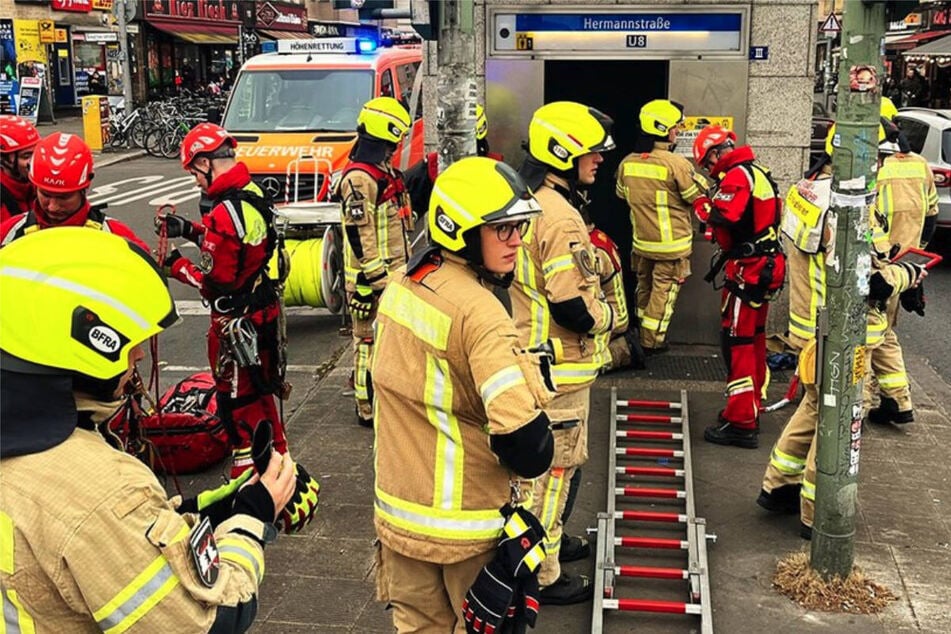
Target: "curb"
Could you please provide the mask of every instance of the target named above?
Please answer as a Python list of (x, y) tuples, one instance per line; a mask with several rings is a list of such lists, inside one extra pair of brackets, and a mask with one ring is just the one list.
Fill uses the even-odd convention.
[(107, 158), (103, 160), (99, 160), (95, 161), (95, 168), (101, 168), (127, 161), (130, 161), (144, 156), (148, 153), (144, 150), (137, 150), (129, 153), (124, 153), (120, 155)]

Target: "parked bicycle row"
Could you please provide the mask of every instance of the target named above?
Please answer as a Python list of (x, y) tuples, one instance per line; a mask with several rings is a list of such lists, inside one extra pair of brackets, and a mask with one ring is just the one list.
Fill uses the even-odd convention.
[(143, 148), (152, 156), (171, 158), (176, 157), (185, 134), (198, 123), (207, 120), (209, 110), (222, 110), (227, 97), (223, 95), (214, 97), (193, 95), (186, 95), (159, 101), (150, 102), (129, 112), (118, 109), (111, 115), (109, 126), (110, 132), (109, 143), (112, 148)]

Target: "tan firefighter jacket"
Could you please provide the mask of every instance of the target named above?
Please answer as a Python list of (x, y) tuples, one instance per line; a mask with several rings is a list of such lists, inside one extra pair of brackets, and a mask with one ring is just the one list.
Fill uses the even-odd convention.
[(256, 594), (264, 572), (263, 548), (257, 541), (236, 532), (239, 528), (257, 536), (263, 534), (262, 523), (243, 514), (227, 520), (215, 530), (216, 548), (203, 551), (211, 557), (216, 549), (221, 563), (216, 580), (210, 588), (201, 580), (188, 542), (198, 516), (178, 514), (152, 472), (142, 462), (109, 446), (97, 432), (77, 429), (65, 442), (39, 453), (3, 459), (2, 463), (3, 485), (0, 489), (0, 581), (7, 632), (66, 634), (77, 632), (207, 632), (215, 620), (217, 606), (247, 602)]
[(614, 326), (611, 332), (612, 336), (623, 334), (627, 331), (629, 324), (629, 317), (627, 307), (620, 256), (616, 244), (601, 230), (589, 224), (590, 236), (598, 261), (601, 290), (608, 305), (612, 308), (614, 315)]
[(925, 158), (913, 153), (899, 154), (886, 157), (878, 173), (877, 196), (873, 209), (878, 222), (873, 224), (873, 241), (879, 253), (888, 254), (891, 245), (899, 245), (902, 250), (920, 246), (925, 217), (938, 214), (938, 197), (933, 175)]
[[(549, 342), (555, 350), (554, 381), (559, 393), (577, 391), (589, 386), (596, 378), (600, 368), (610, 361), (607, 345), (614, 321), (613, 312), (601, 293), (598, 261), (582, 216), (555, 187), (568, 191), (567, 182), (549, 173), (536, 194), (536, 198), (543, 210), (542, 215), (533, 219), (518, 251), (515, 279), (510, 292), (514, 319), (523, 347), (534, 348)], [(556, 322), (552, 315), (552, 305), (570, 302), (594, 322), (587, 333), (574, 332)]]
[[(355, 169), (345, 174), (338, 186), (336, 194), (342, 202), (342, 220), (344, 232), (345, 256), (345, 285), (348, 292), (354, 292), (358, 273), (363, 272), (373, 289), (379, 291), (385, 287), (388, 273), (405, 264), (408, 257), (408, 218), (401, 216), (401, 209), (406, 208), (406, 192), (393, 195), (388, 200), (377, 202), (385, 195), (380, 190), (379, 183), (368, 173), (360, 169)], [(393, 174), (389, 167), (377, 165), (382, 171)]]
[(831, 174), (824, 174), (814, 180), (803, 179), (791, 187), (787, 194), (781, 225), (787, 247), (787, 276), (790, 292), (789, 320), (788, 327), (794, 341), (801, 344), (816, 335), (816, 320), (818, 309), (826, 304), (826, 257), (833, 229), (828, 226), (828, 212), (831, 196)]
[(697, 173), (688, 159), (669, 150), (670, 143), (658, 141), (650, 153), (633, 153), (626, 156), (619, 165), (616, 177), (616, 194), (629, 204), (633, 233), (633, 254), (655, 260), (675, 260), (687, 257), (692, 253), (692, 202), (706, 193), (708, 184), (705, 178)]
[(423, 264), (409, 278), (403, 268), (395, 272), (382, 296), (377, 317), (377, 336), (371, 371), (374, 388), (376, 431), (375, 464), (375, 526), (382, 544), (410, 558), (441, 564), (455, 563), (496, 548), (504, 522), (499, 509), (512, 498), (513, 475), (490, 449), (489, 435), (512, 433), (535, 419), (552, 395), (543, 385), (537, 356), (521, 352), (515, 327), (502, 304), (460, 257), (444, 252), (441, 261)]

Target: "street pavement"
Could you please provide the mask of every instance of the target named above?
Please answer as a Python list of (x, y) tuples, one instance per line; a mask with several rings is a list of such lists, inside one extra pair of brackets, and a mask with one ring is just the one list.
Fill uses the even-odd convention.
[[(723, 632), (795, 632), (828, 630), (840, 632), (951, 631), (945, 596), (951, 582), (951, 466), (946, 457), (951, 438), (951, 388), (938, 342), (948, 335), (937, 308), (951, 296), (949, 266), (942, 266), (929, 281), (929, 316), (922, 320), (904, 314), (901, 329), (917, 412), (917, 422), (905, 428), (867, 428), (863, 433), (855, 552), (857, 563), (900, 598), (880, 616), (809, 613), (773, 591), (770, 582), (778, 558), (809, 546), (798, 537), (798, 517), (773, 517), (754, 504), (771, 446), (795, 406), (762, 416), (761, 448), (753, 450), (713, 446), (702, 441), (702, 428), (714, 422), (723, 401), (724, 375), (716, 348), (676, 345), (670, 354), (656, 358), (648, 371), (611, 374), (599, 379), (593, 391), (589, 460), (569, 530), (578, 533), (596, 524), (596, 514), (606, 508), (610, 388), (617, 387), (622, 398), (675, 399), (682, 388), (688, 390), (697, 512), (718, 540), (708, 545), (715, 631)], [(294, 390), (286, 411), (290, 452), (321, 481), (321, 507), (314, 522), (303, 535), (283, 536), (266, 550), (267, 572), (262, 588), (255, 632), (392, 632), (389, 614), (374, 599), (374, 561), (372, 433), (354, 424), (352, 395), (346, 383), (350, 372), (349, 338), (338, 332), (340, 317), (304, 309), (293, 314), (289, 323)], [(177, 198), (187, 208), (198, 195), (181, 177), (176, 161), (150, 158), (116, 164), (98, 171), (93, 194), (110, 203), (109, 210), (152, 243), (148, 229), (157, 199)], [(163, 387), (202, 366), (206, 317), (193, 292), (176, 284), (173, 291), (186, 319), (162, 338)], [(657, 632), (698, 631), (695, 617), (672, 615), (607, 614), (605, 632)], [(566, 607), (543, 607), (536, 632), (590, 632), (591, 603)], [(680, 582), (622, 583), (619, 596), (678, 599)], [(178, 477), (183, 490), (191, 494), (221, 481), (223, 465), (196, 476)], [(671, 559), (639, 553), (619, 563), (671, 566)], [(788, 376), (777, 375), (771, 388), (771, 402), (784, 393)], [(567, 564), (568, 571), (593, 574), (594, 561)]]

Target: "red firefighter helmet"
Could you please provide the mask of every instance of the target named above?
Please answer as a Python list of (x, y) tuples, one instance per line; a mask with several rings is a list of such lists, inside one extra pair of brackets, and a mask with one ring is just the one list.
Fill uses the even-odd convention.
[(85, 142), (76, 135), (59, 132), (54, 132), (36, 144), (28, 178), (38, 189), (56, 193), (70, 193), (88, 188), (93, 177), (93, 159), (91, 151)]
[(708, 125), (701, 130), (694, 141), (692, 151), (695, 162), (699, 167), (703, 167), (704, 162), (710, 150), (723, 144), (728, 141), (735, 142), (737, 138), (734, 132), (723, 128), (717, 125)]
[(31, 148), (39, 142), (40, 136), (34, 125), (25, 119), (14, 115), (0, 115), (0, 153), (11, 153)]
[(198, 154), (212, 153), (226, 143), (232, 148), (237, 148), (237, 141), (220, 126), (212, 123), (205, 122), (197, 125), (186, 134), (181, 146), (181, 159), (182, 167), (187, 170)]

